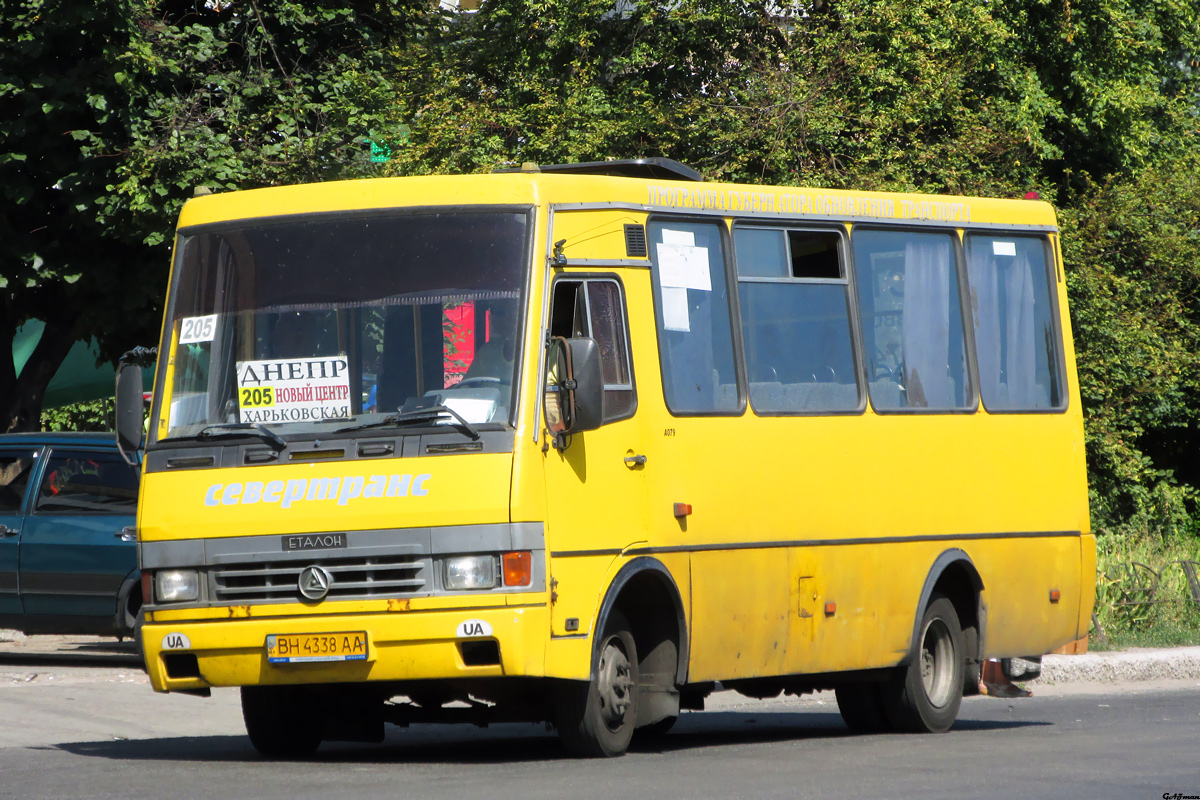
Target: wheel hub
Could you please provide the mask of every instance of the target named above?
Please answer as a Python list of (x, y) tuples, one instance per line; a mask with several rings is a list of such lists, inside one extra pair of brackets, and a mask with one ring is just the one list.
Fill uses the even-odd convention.
[(606, 724), (613, 730), (621, 725), (630, 706), (634, 688), (631, 665), (625, 653), (616, 642), (609, 640), (602, 651), (599, 664), (597, 686), (602, 716)]
[(933, 619), (923, 632), (920, 667), (923, 689), (930, 703), (936, 707), (943, 707), (948, 703), (953, 691), (952, 683), (954, 676), (953, 660), (955, 656), (953, 644), (949, 630), (941, 620)]

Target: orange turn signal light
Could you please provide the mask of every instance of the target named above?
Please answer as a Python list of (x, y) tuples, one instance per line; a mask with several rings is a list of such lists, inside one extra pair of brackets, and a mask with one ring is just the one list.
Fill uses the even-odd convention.
[(684, 517), (692, 514), (692, 504), (676, 502), (674, 505), (674, 517)]
[(1054, 589), (1049, 592), (1049, 598), (1051, 603), (1058, 603), (1061, 598), (1061, 594), (1060, 590)]
[(826, 616), (831, 616), (835, 614), (836, 610), (836, 602), (826, 602), (824, 609)]
[(502, 558), (503, 577), (505, 586), (530, 586), (532, 581), (532, 554), (528, 551), (503, 553)]

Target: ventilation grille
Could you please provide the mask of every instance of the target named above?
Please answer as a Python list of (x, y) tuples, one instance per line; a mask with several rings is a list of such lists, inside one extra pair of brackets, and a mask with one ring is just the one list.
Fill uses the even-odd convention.
[(411, 555), (391, 555), (387, 556), (235, 563), (222, 565), (212, 571), (214, 598), (219, 603), (266, 601), (304, 601), (298, 587), (300, 573), (306, 566), (319, 565), (329, 572), (333, 580), (326, 600), (391, 597), (415, 594), (425, 590), (428, 561)]
[(645, 231), (644, 226), (639, 224), (626, 224), (624, 228), (626, 244), (626, 252), (628, 257), (645, 258), (648, 254)]

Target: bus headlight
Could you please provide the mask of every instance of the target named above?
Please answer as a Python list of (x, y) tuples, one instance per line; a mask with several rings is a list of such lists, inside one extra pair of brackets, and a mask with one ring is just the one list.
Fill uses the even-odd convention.
[(155, 573), (155, 593), (157, 601), (166, 603), (196, 601), (199, 595), (199, 576), (196, 570), (160, 570)]
[(474, 590), (495, 588), (497, 581), (496, 557), (492, 555), (452, 556), (445, 561), (445, 582), (447, 590)]

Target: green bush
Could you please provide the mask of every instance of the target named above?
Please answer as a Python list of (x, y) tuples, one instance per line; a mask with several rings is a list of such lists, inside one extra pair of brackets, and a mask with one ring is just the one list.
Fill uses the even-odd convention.
[(114, 431), (113, 400), (104, 399), (93, 401), (69, 405), (43, 411), (41, 429), (48, 431)]

